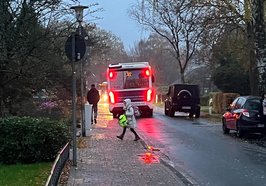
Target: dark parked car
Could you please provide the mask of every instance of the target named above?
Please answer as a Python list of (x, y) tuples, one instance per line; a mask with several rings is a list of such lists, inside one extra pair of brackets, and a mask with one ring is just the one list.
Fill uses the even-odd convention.
[(266, 124), (263, 120), (261, 115), (259, 111), (261, 106), (261, 104), (260, 97), (250, 96), (240, 96), (235, 99), (230, 105), (226, 112), (222, 115), (222, 124), (223, 132), (224, 134), (228, 134), (231, 130), (235, 130), (238, 137), (242, 137), (245, 133), (265, 133), (265, 128)]
[(165, 102), (165, 115), (167, 115), (173, 117), (176, 111), (189, 113), (190, 118), (191, 117), (195, 116), (197, 118), (201, 117), (200, 116), (200, 98), (199, 89), (198, 85), (184, 84), (173, 84), (169, 86), (169, 88)]

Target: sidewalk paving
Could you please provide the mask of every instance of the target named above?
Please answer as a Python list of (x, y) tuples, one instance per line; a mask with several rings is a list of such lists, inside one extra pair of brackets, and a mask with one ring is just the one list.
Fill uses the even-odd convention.
[(67, 186), (84, 186), (91, 185), (96, 186), (100, 185), (109, 186), (154, 186), (158, 185), (177, 186), (192, 185), (182, 175), (166, 164), (159, 156), (156, 152), (152, 152), (152, 158), (148, 157), (145, 141), (141, 140), (134, 142), (134, 136), (128, 129), (123, 141), (115, 137), (120, 134), (123, 129), (118, 125), (117, 120), (112, 120), (112, 115), (99, 109), (98, 123), (92, 126), (92, 132), (90, 136), (86, 137), (80, 137), (79, 139), (82, 143), (83, 148), (77, 148), (77, 167), (71, 167)]

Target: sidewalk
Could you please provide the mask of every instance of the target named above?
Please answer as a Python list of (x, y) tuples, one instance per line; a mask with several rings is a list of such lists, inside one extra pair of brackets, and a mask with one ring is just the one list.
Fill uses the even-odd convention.
[(81, 148), (77, 148), (77, 167), (71, 167), (67, 186), (85, 186), (89, 185), (96, 186), (100, 185), (107, 186), (152, 186), (160, 185), (177, 186), (189, 185), (186, 179), (185, 180), (162, 161), (156, 152), (152, 152), (152, 157), (147, 154), (146, 144), (143, 140), (133, 141), (134, 135), (128, 130), (123, 141), (122, 141), (115, 137), (120, 134), (123, 129), (117, 124), (117, 120), (112, 120), (112, 115), (99, 109), (98, 124), (92, 126), (92, 135), (88, 137), (79, 138)]

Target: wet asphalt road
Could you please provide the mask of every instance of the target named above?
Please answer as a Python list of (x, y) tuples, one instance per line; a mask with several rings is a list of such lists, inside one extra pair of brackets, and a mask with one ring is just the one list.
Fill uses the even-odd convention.
[(203, 119), (199, 119), (193, 121), (186, 117), (176, 116), (172, 118), (164, 115), (162, 112), (155, 112), (153, 118), (142, 118), (138, 119), (138, 130), (148, 143), (153, 146), (160, 149), (163, 158), (173, 165), (178, 170), (182, 170), (183, 174), (187, 175), (191, 179), (196, 181), (198, 185), (223, 186), (266, 186), (266, 140), (257, 135), (250, 135), (243, 139), (238, 139), (232, 131), (229, 135), (223, 135), (220, 123), (210, 123)]

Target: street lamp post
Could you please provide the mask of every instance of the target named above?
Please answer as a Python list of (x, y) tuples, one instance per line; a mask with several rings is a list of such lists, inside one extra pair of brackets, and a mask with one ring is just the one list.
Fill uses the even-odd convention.
[[(73, 57), (72, 63), (73, 79), (73, 98), (72, 102), (73, 106), (73, 114), (72, 112), (73, 118), (73, 166), (77, 166), (77, 152), (76, 133), (76, 87), (75, 64), (74, 66), (75, 61), (75, 57)], [(83, 79), (83, 75), (82, 60), (80, 63), (81, 83), (81, 116), (82, 132), (82, 136), (85, 132), (84, 113), (83, 102), (84, 104), (83, 98), (84, 100), (84, 93), (83, 95), (84, 90)], [(85, 6), (77, 5), (79, 6), (72, 6), (71, 9), (74, 9), (76, 14), (76, 18), (79, 25), (79, 35), (82, 36), (81, 29), (82, 25), (81, 24), (83, 20), (83, 10), (89, 7)], [(75, 39), (73, 39), (72, 44), (74, 45), (72, 48), (72, 56), (76, 56), (75, 55)]]
[[(81, 122), (82, 136), (85, 137), (86, 133), (85, 129), (84, 106), (84, 83), (83, 79), (84, 75), (83, 68), (83, 62), (81, 59), (80, 64), (80, 71), (81, 95), (81, 101), (80, 99), (81, 105)], [(74, 9), (76, 14), (76, 19), (78, 23), (78, 34), (83, 37), (84, 37), (84, 32), (81, 22), (82, 24), (83, 18), (83, 13), (84, 9), (88, 8), (88, 6), (84, 6), (78, 5), (79, 6), (74, 6), (70, 8), (73, 9)]]

